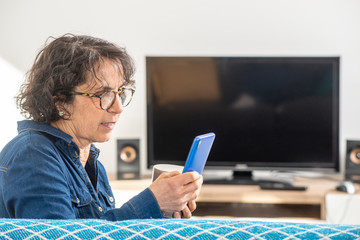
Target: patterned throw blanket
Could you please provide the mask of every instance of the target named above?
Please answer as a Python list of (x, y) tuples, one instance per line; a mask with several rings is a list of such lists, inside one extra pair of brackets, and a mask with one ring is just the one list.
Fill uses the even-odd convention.
[(341, 240), (350, 239), (360, 239), (360, 225), (345, 225), (306, 223), (274, 222), (229, 220), (178, 220), (174, 219), (148, 220), (133, 220), (114, 222), (90, 219), (91, 220), (39, 220), (17, 219), (0, 219), (0, 239), (78, 239), (156, 239), (264, 239), (337, 239)]

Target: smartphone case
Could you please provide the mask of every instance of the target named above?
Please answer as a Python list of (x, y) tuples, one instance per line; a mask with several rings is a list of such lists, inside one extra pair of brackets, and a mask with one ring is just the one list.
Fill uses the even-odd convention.
[(201, 175), (203, 170), (209, 154), (215, 137), (215, 133), (210, 133), (201, 135), (195, 137), (188, 155), (184, 168), (183, 173), (192, 171), (196, 171)]

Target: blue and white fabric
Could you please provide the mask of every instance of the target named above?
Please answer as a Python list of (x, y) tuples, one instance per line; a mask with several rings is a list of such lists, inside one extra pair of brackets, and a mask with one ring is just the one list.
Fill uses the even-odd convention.
[(100, 239), (102, 240), (109, 239), (216, 239), (294, 239), (360, 239), (360, 225), (344, 225), (308, 223), (273, 222), (228, 220), (187, 220), (165, 219), (131, 220), (114, 222), (103, 220), (97, 220), (93, 219), (89, 220), (50, 220), (16, 219), (0, 219), (0, 239), (27, 239), (31, 240), (40, 239)]

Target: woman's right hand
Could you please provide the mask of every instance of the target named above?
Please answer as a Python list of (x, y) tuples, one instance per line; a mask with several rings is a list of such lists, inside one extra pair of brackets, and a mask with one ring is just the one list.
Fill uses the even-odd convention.
[[(163, 173), (151, 184), (149, 188), (153, 193), (159, 205), (161, 210), (165, 212), (178, 212), (186, 209), (187, 213), (186, 216), (187, 218), (191, 217), (191, 212), (195, 210), (196, 207), (195, 200), (199, 194), (203, 181), (202, 176), (195, 172), (189, 172), (182, 174), (177, 171), (167, 173)], [(188, 207), (188, 203), (192, 203), (190, 207)]]

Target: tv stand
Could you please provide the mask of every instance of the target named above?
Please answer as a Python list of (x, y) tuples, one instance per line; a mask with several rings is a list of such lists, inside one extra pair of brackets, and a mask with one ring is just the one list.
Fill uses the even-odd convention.
[[(197, 208), (193, 216), (217, 216), (250, 217), (295, 218), (325, 220), (326, 213), (325, 204), (325, 198), (326, 194), (335, 189), (339, 182), (343, 179), (339, 174), (335, 176), (321, 177), (320, 178), (296, 176), (293, 182), (294, 186), (307, 186), (307, 191), (261, 190), (258, 185), (228, 185), (204, 184), (197, 199)], [(148, 187), (151, 183), (151, 177), (138, 180), (114, 180), (109, 182), (114, 192), (121, 191), (116, 203), (121, 205), (121, 199), (125, 196), (126, 201), (131, 197)]]
[(255, 177), (252, 171), (233, 171), (232, 176), (228, 178), (212, 179), (204, 179), (204, 184), (223, 185), (259, 185), (261, 189), (270, 190), (306, 190), (307, 188), (303, 186), (295, 186), (292, 184), (293, 180), (293, 176), (289, 175), (281, 176), (281, 173), (271, 174), (271, 172), (267, 174), (261, 174)]
[(260, 181), (262, 182), (258, 182), (260, 189), (265, 190), (293, 190), (300, 191), (304, 191), (308, 188), (305, 186), (294, 186), (293, 184), (282, 182), (272, 182)]
[(253, 180), (253, 178), (252, 171), (233, 171), (232, 177), (230, 178), (210, 179), (204, 179), (204, 184), (208, 184), (221, 185), (225, 184), (226, 185), (258, 185), (258, 181)]

